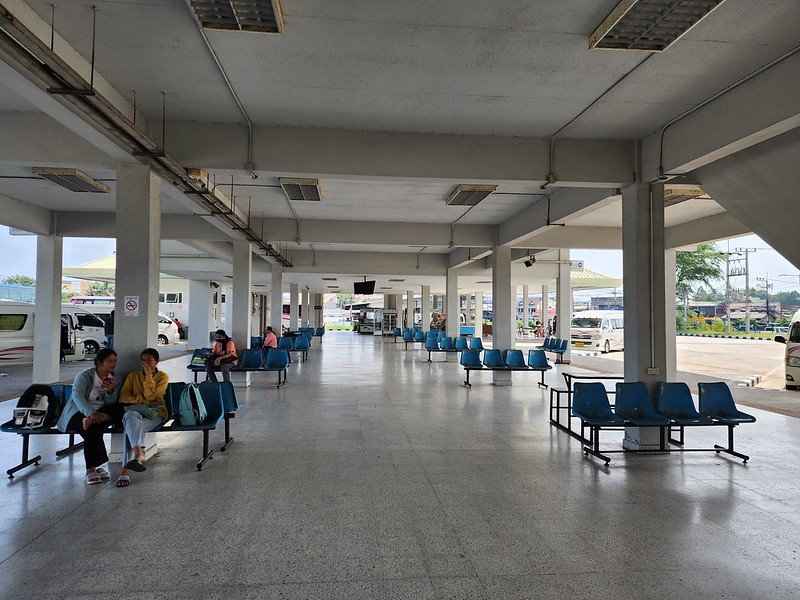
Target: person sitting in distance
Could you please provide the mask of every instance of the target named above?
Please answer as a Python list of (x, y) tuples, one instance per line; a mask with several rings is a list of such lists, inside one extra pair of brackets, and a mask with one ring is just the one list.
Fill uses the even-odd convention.
[(165, 398), (169, 380), (167, 374), (158, 370), (159, 352), (152, 348), (147, 348), (140, 354), (141, 370), (129, 373), (119, 393), (119, 402), (126, 408), (122, 420), (124, 432), (123, 467), (116, 483), (116, 487), (127, 487), (131, 482), (130, 471), (142, 472), (146, 470), (145, 464), (146, 456), (144, 450), (146, 433), (160, 426), (168, 416)]
[(271, 326), (267, 326), (265, 333), (265, 337), (263, 347), (268, 349), (273, 348), (277, 348), (278, 344), (278, 340), (276, 334)]
[(230, 371), (237, 363), (236, 347), (232, 339), (228, 337), (226, 333), (223, 329), (218, 329), (215, 335), (216, 342), (211, 353), (206, 360), (205, 366), (206, 366), (207, 381), (217, 382), (215, 371), (220, 369), (224, 381), (230, 381)]

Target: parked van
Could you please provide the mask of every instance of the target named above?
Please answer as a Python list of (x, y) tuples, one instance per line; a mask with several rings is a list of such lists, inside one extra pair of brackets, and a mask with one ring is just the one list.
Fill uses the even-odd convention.
[(624, 328), (622, 311), (583, 311), (574, 314), (570, 328), (570, 340), (573, 348), (587, 348), (607, 353), (613, 350), (624, 350)]
[(774, 341), (785, 344), (785, 387), (789, 390), (794, 390), (800, 388), (800, 309), (792, 317), (787, 339), (784, 335), (775, 335)]
[(106, 343), (105, 328), (104, 330), (105, 323), (103, 319), (84, 308), (80, 305), (69, 303), (62, 303), (62, 312), (73, 316), (73, 319), (77, 321), (77, 325), (83, 342), (85, 354), (89, 356), (95, 356), (101, 347), (105, 347)]
[[(33, 346), (35, 307), (34, 303), (3, 301), (0, 304), (0, 365), (7, 365), (24, 364), (33, 362)], [(63, 311), (61, 315), (60, 348), (61, 360), (81, 360), (85, 357), (83, 342), (79, 332), (77, 317)]]
[[(158, 330), (157, 345), (165, 345), (178, 342), (180, 338), (177, 326), (172, 319), (162, 313), (158, 312)], [(93, 314), (99, 317), (104, 321), (108, 319), (112, 310), (114, 310), (114, 304), (96, 304), (89, 307)], [(115, 312), (116, 319), (123, 318)], [(105, 341), (105, 335), (102, 340)]]

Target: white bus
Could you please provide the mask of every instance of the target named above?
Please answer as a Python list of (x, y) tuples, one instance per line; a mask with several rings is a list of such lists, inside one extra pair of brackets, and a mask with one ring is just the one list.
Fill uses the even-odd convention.
[(793, 315), (788, 335), (776, 335), (773, 339), (777, 342), (785, 344), (785, 386), (787, 390), (794, 390), (800, 388), (800, 309)]
[(583, 311), (575, 313), (571, 321), (570, 332), (571, 347), (578, 349), (585, 349), (599, 350), (605, 354), (613, 350), (624, 350), (624, 324), (622, 311)]

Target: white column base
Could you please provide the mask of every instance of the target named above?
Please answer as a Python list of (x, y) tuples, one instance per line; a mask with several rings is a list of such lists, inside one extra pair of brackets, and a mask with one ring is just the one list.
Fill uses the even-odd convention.
[(660, 438), (659, 429), (650, 427), (643, 428), (637, 427), (627, 427), (625, 430), (625, 436), (623, 440), (623, 448), (627, 450), (656, 450), (660, 449)]
[(511, 372), (497, 371), (493, 371), (493, 385), (500, 386), (512, 386), (512, 376)]
[(234, 371), (230, 373), (231, 377), (231, 382), (234, 386), (234, 388), (248, 388), (251, 384), (251, 373), (247, 372), (236, 372)]

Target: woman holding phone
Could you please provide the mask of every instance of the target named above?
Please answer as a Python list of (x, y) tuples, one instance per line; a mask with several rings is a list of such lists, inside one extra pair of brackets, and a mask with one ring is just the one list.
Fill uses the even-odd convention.
[(117, 401), (118, 390), (115, 386), (114, 371), (117, 361), (117, 355), (114, 350), (106, 348), (99, 350), (94, 360), (94, 367), (83, 371), (77, 375), (74, 381), (71, 394), (57, 423), (58, 431), (79, 434), (84, 440), (83, 450), (86, 469), (84, 480), (87, 485), (97, 484), (110, 476), (108, 470), (102, 466), (109, 461), (103, 437), (110, 422), (120, 423), (124, 409)]

